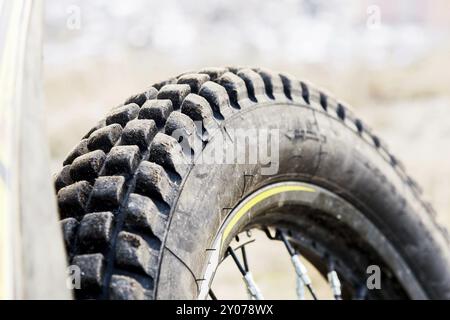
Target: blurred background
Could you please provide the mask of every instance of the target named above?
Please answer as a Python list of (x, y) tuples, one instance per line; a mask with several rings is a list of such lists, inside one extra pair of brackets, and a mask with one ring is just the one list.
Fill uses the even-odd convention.
[(340, 99), (349, 103), (357, 114), (383, 138), (396, 156), (403, 161), (410, 175), (417, 180), (438, 213), (438, 221), (450, 228), (450, 0), (370, 0), (281, 0), (277, 1), (199, 0), (88, 0), (47, 0), (45, 18), (44, 77), (48, 134), (51, 147), (53, 172), (59, 168), (65, 155), (100, 118), (130, 95), (140, 91), (149, 85), (186, 71), (209, 66), (237, 65), (266, 67), (278, 71), (286, 72), (324, 88)]

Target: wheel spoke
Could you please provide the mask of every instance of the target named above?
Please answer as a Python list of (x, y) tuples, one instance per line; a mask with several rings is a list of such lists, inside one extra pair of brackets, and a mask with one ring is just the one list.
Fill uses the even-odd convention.
[(328, 282), (331, 288), (335, 300), (342, 300), (341, 285), (337, 272), (334, 269), (334, 262), (330, 259), (329, 266), (329, 271), (327, 275)]
[(269, 228), (267, 227), (263, 229), (263, 230), (267, 237), (271, 240), (279, 240), (275, 234), (275, 236), (271, 234), (271, 232)]
[(297, 275), (296, 280), (296, 292), (298, 300), (305, 300), (305, 286), (303, 280), (299, 277)]
[[(294, 266), (297, 276), (307, 288), (314, 300), (317, 300), (317, 297), (312, 287), (312, 284), (307, 272), (307, 269), (301, 261), (300, 258), (300, 254), (296, 252), (296, 251), (289, 242), (284, 233), (285, 232), (279, 231), (280, 236), (291, 257), (291, 260)], [(297, 291), (299, 292), (299, 288)]]
[(236, 264), (239, 270), (244, 277), (246, 273), (246, 272), (244, 268), (237, 257), (234, 251), (231, 247), (228, 247), (227, 252), (232, 258)]
[(212, 300), (218, 300), (216, 296), (212, 290), (213, 289), (209, 289), (209, 296), (210, 296)]
[[(248, 271), (248, 264), (245, 268), (239, 260), (234, 251), (231, 247), (228, 247), (227, 252), (230, 254), (242, 275), (248, 292), (251, 299), (256, 300), (260, 300), (264, 299), (262, 294), (256, 284), (254, 280), (250, 271)], [(242, 254), (245, 255), (245, 249)]]
[(245, 246), (242, 246), (241, 249), (243, 260), (244, 266), (244, 270), (245, 268), (246, 272), (249, 272), (249, 268), (248, 264), (246, 251)]

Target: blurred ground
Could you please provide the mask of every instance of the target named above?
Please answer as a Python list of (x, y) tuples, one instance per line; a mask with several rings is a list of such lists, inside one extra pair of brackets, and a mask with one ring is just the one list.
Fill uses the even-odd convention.
[[(439, 222), (450, 228), (450, 80), (450, 2), (446, 1), (370, 1), (301, 1), (287, 0), (274, 2), (246, 1), (130, 1), (90, 1), (48, 0), (47, 5), (44, 61), (48, 135), (51, 147), (53, 172), (57, 170), (66, 154), (95, 123), (112, 107), (151, 84), (183, 72), (207, 66), (238, 65), (260, 66), (289, 73), (300, 79), (306, 79), (332, 93), (337, 97), (353, 106), (354, 111), (382, 137), (396, 156), (404, 163), (409, 174), (417, 180), (438, 213)], [(283, 277), (285, 273), (274, 264), (272, 275)], [(377, 9), (381, 18), (373, 23)]]

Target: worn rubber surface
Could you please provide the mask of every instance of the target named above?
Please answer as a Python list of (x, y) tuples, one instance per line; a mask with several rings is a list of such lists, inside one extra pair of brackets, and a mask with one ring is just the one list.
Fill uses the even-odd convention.
[[(77, 298), (114, 299), (155, 299), (196, 298), (207, 257), (205, 252), (229, 211), (246, 195), (266, 184), (286, 178), (314, 183), (342, 196), (359, 209), (386, 235), (411, 267), (429, 298), (450, 298), (450, 254), (448, 237), (445, 230), (436, 224), (435, 215), (430, 205), (421, 199), (421, 191), (415, 182), (406, 174), (402, 165), (388, 150), (383, 142), (344, 105), (306, 83), (262, 69), (236, 68), (213, 68), (181, 75), (154, 85), (143, 92), (133, 96), (114, 109), (87, 134), (65, 159), (62, 170), (54, 177), (65, 243), (71, 264), (78, 265), (82, 271), (81, 290), (75, 291)], [(242, 167), (226, 165), (209, 166), (206, 173), (202, 165), (191, 165), (177, 142), (170, 134), (180, 129), (191, 143), (190, 136), (198, 134), (193, 121), (202, 121), (203, 150), (207, 147), (217, 133), (241, 126), (261, 128), (276, 127), (281, 131), (279, 172), (271, 177), (259, 174), (260, 165)], [(192, 147), (192, 152), (197, 154), (203, 151)]]

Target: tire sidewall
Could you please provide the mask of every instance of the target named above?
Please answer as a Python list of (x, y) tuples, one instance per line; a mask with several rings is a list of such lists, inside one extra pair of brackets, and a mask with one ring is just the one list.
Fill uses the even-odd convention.
[[(414, 261), (413, 272), (430, 298), (450, 298), (450, 259), (446, 243), (437, 228), (430, 220), (422, 206), (391, 164), (384, 158), (370, 140), (362, 136), (355, 127), (336, 117), (303, 104), (281, 103), (270, 103), (263, 105), (259, 104), (241, 111), (224, 121), (222, 133), (240, 129), (277, 129), (279, 134), (278, 171), (272, 175), (262, 175), (264, 167), (260, 163), (250, 164), (195, 164), (183, 181), (177, 201), (172, 210), (170, 223), (165, 238), (156, 286), (156, 298), (161, 299), (195, 299), (207, 265), (211, 247), (223, 223), (232, 210), (246, 196), (269, 184), (286, 180), (306, 182), (318, 185), (343, 197), (362, 212), (390, 241), (408, 263)], [(203, 152), (215, 147), (213, 138), (206, 146)]]

